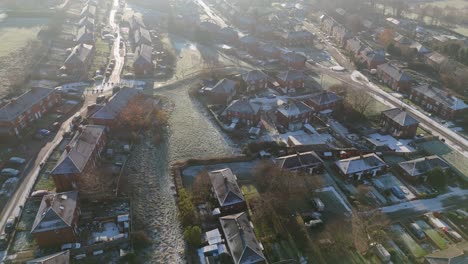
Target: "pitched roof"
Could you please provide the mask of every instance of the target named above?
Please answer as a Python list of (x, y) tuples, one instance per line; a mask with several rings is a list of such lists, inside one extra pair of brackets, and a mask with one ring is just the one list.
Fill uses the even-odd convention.
[(151, 44), (152, 42), (151, 36), (149, 30), (141, 26), (137, 28), (134, 33), (134, 40), (135, 44)]
[(323, 91), (323, 92), (313, 96), (314, 97), (308, 98), (317, 105), (326, 105), (339, 101), (341, 101), (343, 98), (339, 96), (335, 93), (333, 92)]
[(365, 59), (368, 64), (375, 63), (380, 63), (382, 64), (386, 62), (385, 53), (386, 52), (380, 51), (375, 51), (369, 47), (361, 51), (361, 56)]
[(83, 43), (81, 42), (93, 41), (94, 39), (93, 31), (88, 26), (84, 25), (85, 26), (81, 26), (78, 30), (75, 37), (75, 41), (78, 42)]
[(237, 183), (237, 179), (236, 177), (229, 168), (220, 170), (212, 171), (208, 173), (210, 178), (213, 189), (220, 205), (221, 206), (227, 206), (239, 203), (244, 202), (244, 197)]
[(411, 45), (412, 43), (412, 41), (408, 38), (400, 34), (398, 34), (395, 38), (394, 36), (394, 41), (401, 45)]
[(127, 105), (131, 99), (140, 94), (139, 90), (131, 88), (122, 88), (120, 91), (110, 98), (109, 102), (103, 107), (93, 114), (92, 118), (97, 119), (106, 119), (111, 120), (116, 118), (120, 113)]
[(425, 256), (425, 259), (428, 264), (463, 264), (468, 263), (468, 242), (463, 242), (461, 243), (453, 244), (446, 249), (435, 252)]
[(452, 95), (445, 91), (428, 84), (422, 84), (422, 85), (412, 88), (412, 89), (425, 96), (431, 98), (437, 102), (453, 110), (460, 110), (468, 108), (468, 105), (462, 100)]
[(335, 162), (336, 166), (340, 169), (342, 173), (346, 175), (361, 172), (367, 170), (373, 169), (386, 166), (387, 164), (374, 153), (370, 153), (362, 156), (362, 158), (359, 156), (341, 160)]
[(236, 84), (238, 84), (234, 81), (229, 79), (223, 78), (214, 85), (210, 92), (217, 93), (232, 94), (235, 90)]
[(78, 62), (82, 62), (82, 63), (86, 61), (90, 55), (93, 49), (93, 45), (90, 45), (82, 43), (75, 46), (70, 54), (65, 61), (65, 64), (73, 64)]
[(259, 70), (252, 70), (248, 72), (243, 74), (242, 75), (242, 79), (246, 82), (252, 82), (264, 80), (268, 79), (268, 75)]
[(448, 60), (447, 57), (439, 53), (434, 51), (435, 52), (432, 52), (425, 54), (425, 57), (430, 60), (436, 63), (437, 64), (441, 64), (447, 61)]
[(95, 125), (88, 125), (83, 128), (83, 131), (72, 139), (69, 144), (70, 150), (63, 153), (57, 164), (53, 170), (52, 170), (51, 174), (62, 174), (81, 173), (85, 169), (86, 165), (91, 157), (96, 148), (96, 146), (99, 141), (104, 134), (105, 130), (105, 126)]
[(280, 112), (283, 116), (288, 117), (293, 117), (302, 114), (309, 113), (313, 111), (313, 109), (308, 106), (304, 103), (300, 101), (292, 101), (292, 100), (285, 104), (284, 104), (278, 108), (278, 112)]
[(235, 112), (249, 114), (255, 115), (260, 111), (261, 107), (261, 105), (257, 103), (252, 103), (248, 100), (246, 99), (242, 99), (240, 100), (235, 100), (233, 101), (226, 107), (225, 112)]
[(86, 4), (88, 5), (84, 6), (81, 12), (80, 16), (90, 16), (94, 17), (96, 13), (96, 6), (90, 4)]
[(27, 261), (26, 264), (69, 264), (70, 262), (70, 250), (60, 252), (56, 253), (42, 257)]
[(291, 62), (301, 62), (301, 61), (305, 62), (307, 59), (306, 57), (301, 54), (294, 52), (288, 52), (281, 54), (281, 58), (284, 60)]
[(358, 37), (354, 37), (347, 40), (347, 49), (356, 54), (359, 54), (364, 48), (364, 46)]
[(44, 196), (41, 203), (32, 227), (31, 233), (36, 233), (65, 228), (72, 226), (74, 220), (78, 197), (78, 191), (72, 191), (68, 192), (54, 194), (51, 194)]
[(390, 76), (393, 80), (398, 81), (411, 81), (412, 79), (406, 72), (395, 65), (390, 63), (386, 63), (378, 66), (378, 70), (379, 70), (385, 73)]
[(429, 156), (421, 158), (403, 162), (401, 162), (397, 165), (402, 169), (411, 176), (417, 176), (422, 175), (436, 168), (436, 167), (440, 167), (442, 169), (448, 169), (450, 166), (443, 160), (439, 157), (434, 155), (433, 156)]
[(137, 48), (135, 52), (136, 58), (135, 56), (134, 64), (152, 64), (152, 53), (153, 49), (151, 46), (144, 44), (140, 44)]
[(285, 82), (302, 80), (304, 79), (304, 75), (302, 72), (295, 70), (287, 70), (289, 71), (284, 71), (279, 73), (277, 76), (279, 79)]
[(399, 108), (395, 108), (383, 111), (382, 110), (382, 114), (391, 119), (395, 122), (402, 126), (409, 126), (420, 123), (414, 117), (404, 110), (403, 110)]
[(262, 247), (257, 240), (254, 232), (246, 213), (244, 212), (238, 214), (220, 217), (220, 223), (233, 260), (235, 264), (251, 264), (255, 263), (266, 262), (266, 259), (262, 251)]
[(32, 89), (29, 91), (24, 93), (18, 97), (12, 100), (8, 103), (0, 108), (0, 121), (10, 121), (14, 120), (22, 114), (29, 110), (32, 106), (43, 100), (48, 96), (52, 94), (54, 91), (53, 89), (45, 88), (41, 88), (37, 87)]
[(307, 167), (322, 163), (323, 162), (318, 156), (315, 152), (312, 151), (310, 152), (299, 153), (287, 156), (280, 157), (276, 159), (276, 162), (280, 168), (287, 170), (293, 169), (301, 167)]
[(78, 24), (80, 26), (91, 26), (91, 27), (95, 25), (95, 21), (94, 18), (87, 16), (85, 16), (81, 18)]
[(429, 53), (431, 51), (420, 43), (418, 42), (413, 42), (410, 46), (410, 48), (415, 49), (416, 49), (418, 53), (423, 54)]

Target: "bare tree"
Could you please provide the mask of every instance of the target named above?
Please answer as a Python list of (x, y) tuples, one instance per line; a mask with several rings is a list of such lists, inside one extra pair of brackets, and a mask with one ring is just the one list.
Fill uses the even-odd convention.
[(375, 102), (375, 100), (372, 96), (365, 92), (356, 90), (349, 90), (347, 94), (346, 100), (349, 105), (356, 111), (361, 115), (363, 115), (368, 109), (372, 107)]
[(208, 171), (204, 170), (199, 173), (196, 176), (193, 183), (192, 188), (192, 199), (193, 203), (197, 205), (206, 201), (209, 200), (210, 194), (211, 182), (209, 178)]

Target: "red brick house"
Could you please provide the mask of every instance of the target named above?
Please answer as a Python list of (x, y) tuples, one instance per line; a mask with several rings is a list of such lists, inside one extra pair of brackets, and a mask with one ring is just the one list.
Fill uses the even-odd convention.
[(380, 123), (384, 132), (389, 133), (393, 136), (399, 138), (413, 138), (415, 137), (419, 122), (407, 112), (403, 110), (398, 108), (386, 110), (381, 112)]
[(439, 168), (445, 171), (450, 169), (450, 165), (439, 157), (434, 155), (432, 156), (428, 156), (421, 158), (411, 160), (398, 163), (398, 169), (404, 177), (408, 180), (412, 182), (417, 182), (426, 179), (426, 174), (436, 168)]
[(261, 108), (259, 104), (252, 103), (247, 99), (242, 99), (238, 100), (235, 100), (230, 103), (223, 112), (222, 116), (226, 121), (233, 122), (235, 121), (242, 124), (249, 126), (256, 126), (260, 121), (260, 112)]
[(106, 105), (101, 108), (94, 113), (90, 118), (91, 123), (97, 125), (101, 125), (113, 128), (117, 126), (119, 122), (119, 117), (120, 113), (124, 110), (131, 100), (141, 94), (139, 90), (131, 88), (123, 88), (110, 98)]
[(393, 64), (389, 63), (378, 65), (377, 69), (377, 73), (379, 77), (383, 82), (383, 83), (387, 85), (391, 88), (396, 91), (400, 91), (404, 92), (408, 91), (410, 87), (413, 80), (404, 70)]
[(79, 134), (74, 137), (66, 147), (66, 149), (55, 166), (51, 173), (51, 175), (58, 191), (67, 191), (79, 189), (79, 183), (81, 175), (87, 172), (94, 167), (106, 143), (105, 127), (98, 125), (86, 125)]
[(152, 52), (153, 50), (151, 46), (144, 44), (140, 44), (136, 49), (135, 54), (135, 58), (133, 63), (133, 67), (135, 75), (136, 76), (141, 76), (148, 75), (152, 74), (154, 70), (154, 66), (152, 58)]
[(312, 45), (314, 36), (311, 32), (304, 30), (299, 30), (301, 31), (296, 31), (280, 32), (276, 34), (276, 38), (282, 46), (290, 47), (295, 46), (305, 46)]
[(300, 70), (305, 68), (305, 64), (307, 60), (308, 59), (304, 56), (298, 53), (294, 52), (287, 52), (282, 54), (281, 53), (280, 59), (281, 63), (282, 63), (288, 67), (295, 69)]
[(313, 109), (312, 109), (304, 103), (299, 101), (290, 101), (286, 104), (284, 104), (278, 108), (276, 116), (277, 118), (277, 122), (290, 131), (294, 131), (298, 130), (302, 128), (304, 124), (309, 122), (313, 113)]
[(64, 69), (67, 74), (73, 74), (82, 75), (86, 74), (93, 61), (94, 54), (95, 50), (93, 45), (83, 44), (79, 44), (73, 48), (70, 54), (67, 58), (64, 63)]
[(238, 85), (236, 81), (224, 78), (217, 82), (213, 87), (204, 87), (203, 89), (204, 93), (208, 96), (211, 103), (216, 104), (220, 104), (225, 105), (230, 103), (233, 98), (237, 93), (237, 87)]
[(361, 61), (366, 64), (367, 68), (370, 69), (377, 69), (378, 66), (386, 63), (387, 61), (385, 57), (385, 51), (376, 51), (370, 48), (366, 48), (360, 52), (360, 61)]
[(424, 54), (424, 61), (433, 68), (438, 71), (440, 71), (442, 67), (443, 67), (448, 64), (450, 60), (445, 56), (439, 53), (434, 51), (435, 52), (432, 52)]
[(277, 76), (277, 80), (281, 88), (283, 88), (286, 92), (286, 93), (290, 91), (295, 91), (295, 89), (303, 88), (304, 86), (304, 81), (305, 77), (303, 73), (301, 71), (295, 70), (287, 70), (289, 71), (280, 72)]
[(45, 256), (30, 260), (27, 261), (26, 264), (69, 264), (71, 256), (70, 255), (70, 250), (65, 250), (67, 251), (64, 251)]
[(259, 40), (253, 36), (249, 35), (247, 35), (240, 38), (239, 41), (240, 48), (246, 51), (251, 55), (256, 57), (258, 56)]
[(267, 60), (277, 60), (280, 58), (281, 54), (281, 50), (278, 48), (270, 44), (265, 43), (261, 43), (258, 50), (258, 56), (259, 54), (260, 58)]
[(76, 242), (78, 229), (77, 228), (80, 211), (78, 200), (78, 191), (70, 191), (72, 192), (57, 193), (44, 196), (41, 203), (32, 227), (31, 233), (40, 247), (60, 246), (62, 244)]
[(329, 92), (325, 91), (323, 92), (318, 94), (310, 98), (306, 101), (306, 104), (311, 107), (317, 112), (320, 112), (326, 110), (340, 110), (343, 104), (343, 98), (332, 92)]
[(238, 213), (246, 210), (246, 202), (242, 193), (237, 183), (237, 178), (228, 167), (220, 170), (212, 171), (208, 173), (212, 186), (212, 190), (214, 197), (218, 202), (219, 207), (221, 211), (221, 215), (225, 215)]
[(432, 86), (428, 84), (422, 84), (421, 86), (414, 87), (410, 90), (410, 94), (409, 99), (421, 106), (426, 110), (444, 118), (451, 119), (468, 115), (468, 105), (464, 101), (441, 89)]
[(36, 120), (40, 118), (60, 101), (60, 96), (56, 93), (54, 89), (44, 88), (32, 88), (31, 90), (25, 93), (3, 105), (0, 105), (0, 136), (20, 136), (23, 129)]
[(253, 70), (246, 73), (242, 74), (242, 78), (247, 87), (247, 89), (246, 89), (248, 92), (253, 91), (263, 90), (267, 88), (268, 80), (268, 75), (259, 70)]

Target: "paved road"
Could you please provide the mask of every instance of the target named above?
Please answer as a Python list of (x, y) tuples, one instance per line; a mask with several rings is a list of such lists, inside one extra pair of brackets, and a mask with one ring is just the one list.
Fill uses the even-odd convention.
[(199, 4), (201, 8), (203, 8), (206, 14), (217, 24), (221, 27), (226, 27), (228, 26), (222, 18), (216, 14), (214, 10), (212, 10), (210, 6), (206, 4), (203, 0), (195, 0), (195, 2)]
[(109, 23), (114, 33), (118, 36), (115, 38), (112, 50), (113, 52), (112, 56), (115, 60), (115, 65), (112, 73), (108, 81), (110, 83), (119, 83), (122, 71), (124, 64), (124, 52), (126, 51), (121, 52), (120, 45), (121, 38), (119, 25), (115, 21), (115, 15), (119, 6), (119, 0), (114, 0), (112, 8), (110, 12), (109, 19)]

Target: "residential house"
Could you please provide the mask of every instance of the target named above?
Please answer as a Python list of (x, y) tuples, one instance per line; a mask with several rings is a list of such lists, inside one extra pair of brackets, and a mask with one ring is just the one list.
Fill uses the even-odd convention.
[(111, 128), (118, 126), (119, 116), (124, 109), (125, 109), (132, 99), (136, 98), (136, 97), (142, 93), (139, 90), (131, 88), (123, 88), (111, 97), (105, 106), (96, 111), (90, 118), (91, 123), (98, 125), (102, 125), (107, 126)]
[(81, 27), (85, 26), (91, 29), (93, 29), (95, 26), (95, 22), (94, 18), (87, 16), (85, 16), (81, 18), (78, 24), (79, 27)]
[(241, 48), (246, 51), (253, 56), (257, 56), (259, 44), (259, 40), (255, 37), (251, 35), (248, 35), (244, 36), (239, 39), (239, 43)]
[(426, 174), (436, 168), (440, 168), (444, 171), (450, 169), (449, 164), (437, 156), (433, 155), (434, 156), (428, 156), (421, 158), (415, 159), (408, 161), (401, 162), (398, 164), (398, 168), (404, 177), (409, 180), (414, 182), (420, 180), (426, 176)]
[(281, 54), (281, 50), (275, 46), (272, 45), (267, 43), (263, 43), (259, 45), (258, 53), (259, 57), (266, 60), (277, 60), (280, 58)]
[(335, 26), (337, 26), (337, 24), (334, 19), (330, 18), (332, 17), (327, 17), (325, 18), (324, 18), (322, 23), (321, 26), (324, 31), (331, 35), (333, 32)]
[(348, 51), (356, 58), (360, 56), (361, 51), (364, 50), (365, 46), (364, 46), (361, 41), (358, 37), (354, 37), (347, 40), (346, 49)]
[(78, 191), (71, 191), (69, 192), (57, 193), (46, 195), (43, 198), (32, 226), (31, 233), (40, 247), (60, 246), (62, 244), (76, 242), (78, 234), (78, 228), (77, 228), (80, 211), (78, 200)]
[(432, 38), (431, 43), (432, 41), (433, 46), (442, 46), (450, 44), (456, 44), (460, 46), (461, 47), (463, 47), (465, 43), (464, 44), (464, 39), (456, 37), (457, 36), (447, 35), (433, 35)]
[(133, 15), (128, 21), (129, 25), (129, 28), (131, 33), (136, 31), (139, 28), (146, 28), (146, 26), (144, 22), (142, 17), (140, 16)]
[(229, 103), (237, 93), (237, 82), (229, 79), (224, 78), (217, 82), (213, 87), (204, 87), (203, 90), (209, 97), (211, 103), (216, 104), (221, 104), (225, 105)]
[(95, 41), (94, 36), (93, 29), (87, 26), (81, 26), (78, 30), (74, 38), (75, 44), (83, 44), (94, 45)]
[(254, 18), (249, 16), (243, 15), (238, 15), (233, 18), (233, 23), (239, 27), (240, 29), (245, 30), (252, 32), (254, 30), (256, 22)]
[(396, 34), (396, 35), (393, 40), (396, 46), (401, 49), (406, 49), (410, 47), (412, 45), (413, 41), (406, 37), (400, 34)]
[(58, 191), (69, 191), (78, 189), (80, 179), (82, 175), (92, 169), (99, 158), (100, 154), (106, 143), (106, 135), (104, 126), (96, 125), (88, 125), (80, 129), (80, 133), (73, 138), (66, 147), (64, 152), (59, 159), (56, 165), (50, 173)]
[(445, 56), (439, 53), (434, 51), (435, 52), (432, 52), (424, 54), (424, 59), (426, 63), (435, 69), (435, 70), (440, 71), (442, 67), (449, 63), (449, 59)]
[(237, 178), (228, 167), (220, 170), (212, 171), (208, 173), (211, 183), (214, 196), (218, 202), (219, 207), (222, 215), (233, 214), (243, 212), (246, 208), (246, 202), (242, 193), (237, 183)]
[(389, 133), (393, 136), (399, 138), (413, 138), (415, 137), (419, 122), (411, 115), (403, 109), (397, 108), (387, 110), (383, 111), (382, 110), (381, 115), (380, 122), (382, 126), (382, 130), (387, 133)]
[(378, 66), (386, 63), (387, 62), (385, 56), (385, 51), (381, 50), (382, 51), (376, 51), (370, 48), (365, 48), (367, 49), (362, 50), (360, 56), (360, 60), (365, 63), (368, 69), (377, 69)]
[(279, 73), (277, 76), (277, 80), (281, 88), (284, 88), (286, 93), (290, 91), (295, 91), (295, 89), (303, 88), (304, 86), (304, 81), (305, 77), (303, 73), (301, 71), (295, 70), (287, 70), (289, 71), (284, 71)]
[(237, 44), (239, 40), (239, 36), (237, 31), (236, 31), (231, 27), (225, 27), (221, 29), (219, 33), (220, 36), (222, 41), (227, 44), (233, 45)]
[(315, 152), (311, 151), (309, 152), (298, 153), (290, 155), (277, 158), (275, 162), (282, 170), (291, 171), (300, 171), (305, 172), (309, 174), (322, 173), (323, 171), (323, 162), (319, 156)]
[(313, 113), (313, 109), (312, 109), (304, 103), (299, 101), (292, 101), (292, 100), (287, 103), (282, 105), (278, 108), (276, 116), (277, 118), (277, 122), (283, 126), (287, 129), (291, 131), (295, 131), (300, 129), (311, 120), (311, 117)]
[(149, 30), (143, 27), (138, 27), (133, 33), (133, 42), (135, 49), (135, 51), (139, 47), (144, 44), (145, 45), (152, 46), (152, 41), (151, 36)]
[(451, 119), (464, 116), (468, 114), (468, 105), (461, 99), (460, 99), (448, 92), (428, 84), (422, 84), (411, 89), (409, 99), (421, 106), (426, 110), (444, 118)]
[(220, 26), (213, 22), (209, 21), (202, 21), (198, 26), (200, 31), (206, 33), (211, 34), (209, 35), (214, 36), (216, 35), (220, 32), (221, 28)]
[(399, 91), (408, 91), (411, 85), (412, 79), (406, 72), (397, 66), (391, 63), (386, 63), (377, 66), (377, 73), (380, 79), (387, 85), (394, 90)]
[(242, 73), (242, 78), (247, 87), (247, 91), (249, 92), (254, 91), (263, 90), (267, 88), (268, 80), (268, 75), (259, 70), (252, 70), (248, 72), (243, 74)]
[(263, 253), (263, 246), (258, 242), (253, 229), (253, 225), (249, 220), (246, 212), (220, 217), (220, 225), (224, 235), (225, 241), (226, 241), (234, 264), (254, 264), (268, 263)]
[(363, 176), (375, 176), (384, 172), (385, 172), (388, 166), (383, 160), (374, 153), (368, 154), (341, 160), (335, 162), (336, 167), (337, 167), (339, 172), (344, 176), (356, 180), (360, 181)]
[(417, 53), (418, 56), (424, 56), (426, 54), (430, 53), (431, 51), (420, 43), (418, 42), (413, 42), (410, 46), (409, 48), (412, 49), (414, 49)]
[(59, 102), (60, 96), (53, 89), (45, 88), (33, 88), (29, 91), (24, 93), (18, 97), (11, 100), (5, 104), (0, 106), (0, 136), (19, 136), (22, 130), (34, 121), (41, 118), (42, 116)]
[(435, 251), (434, 253), (429, 254), (424, 257), (424, 264), (463, 264), (468, 263), (468, 242), (461, 242), (452, 244), (445, 249)]
[(294, 52), (285, 52), (287, 53), (282, 53), (280, 56), (280, 61), (285, 65), (293, 69), (299, 70), (305, 68), (305, 64), (307, 60), (307, 59), (304, 55)]
[(281, 32), (276, 34), (279, 41), (281, 45), (289, 47), (296, 46), (303, 46), (312, 45), (314, 36), (311, 32), (305, 30), (301, 30), (299, 31), (293, 31)]
[(336, 93), (325, 91), (322, 92), (313, 96), (306, 101), (306, 104), (313, 108), (316, 112), (321, 112), (325, 111), (330, 110), (332, 111), (341, 109), (341, 108), (343, 104), (343, 98), (339, 96)]
[(84, 6), (80, 14), (80, 17), (89, 17), (94, 18), (96, 14), (96, 6), (92, 4), (86, 4), (88, 5)]
[(261, 105), (257, 103), (253, 103), (246, 99), (242, 99), (238, 100), (234, 100), (227, 106), (222, 115), (227, 121), (235, 123), (239, 123), (244, 124), (248, 126), (256, 126), (260, 121), (260, 115)]
[(78, 75), (83, 75), (87, 73), (89, 68), (92, 64), (95, 51), (94, 46), (82, 43), (77, 45), (76, 45), (66, 59), (64, 63), (64, 69), (67, 74)]
[(31, 260), (27, 261), (26, 264), (69, 264), (70, 262), (70, 252), (71, 251), (68, 250), (64, 251), (45, 256), (41, 257)]
[(134, 55), (135, 57), (133, 63), (133, 69), (136, 76), (141, 76), (148, 75), (152, 74), (154, 70), (154, 66), (152, 57), (153, 47), (145, 44), (142, 44), (137, 47), (135, 52)]

